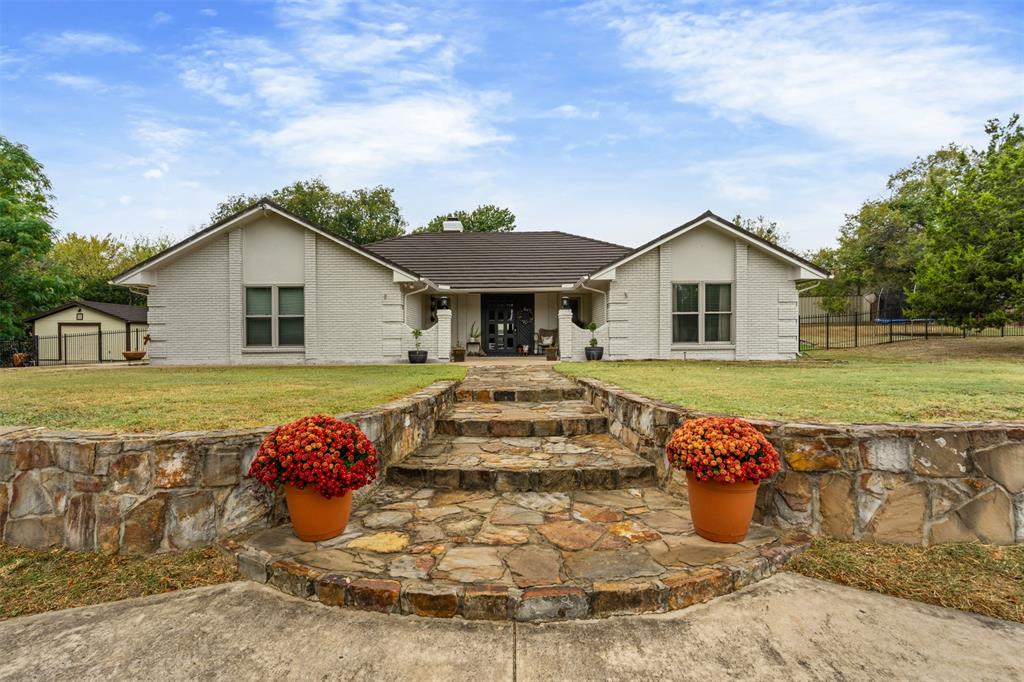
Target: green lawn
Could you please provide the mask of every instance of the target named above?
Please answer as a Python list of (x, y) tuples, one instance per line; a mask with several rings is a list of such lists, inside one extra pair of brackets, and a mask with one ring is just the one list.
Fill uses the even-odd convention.
[(461, 366), (442, 364), (417, 366), (397, 365), (272, 367), (151, 368), (32, 368), (0, 370), (0, 425), (38, 425), (58, 429), (142, 431), (238, 428), (280, 424), (312, 413), (338, 414), (382, 404), (439, 380), (463, 378), (465, 370)]
[(654, 361), (579, 363), (561, 363), (556, 367), (566, 375), (594, 377), (643, 394), (698, 410), (742, 416), (796, 420), (864, 422), (1024, 419), (1024, 337), (914, 341), (846, 351), (811, 352), (807, 358), (792, 362), (758, 363)]

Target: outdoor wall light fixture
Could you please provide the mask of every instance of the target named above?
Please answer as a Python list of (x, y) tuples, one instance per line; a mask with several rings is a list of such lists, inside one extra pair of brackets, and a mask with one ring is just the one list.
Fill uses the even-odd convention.
[(570, 297), (566, 296), (561, 296), (561, 309), (571, 309)]

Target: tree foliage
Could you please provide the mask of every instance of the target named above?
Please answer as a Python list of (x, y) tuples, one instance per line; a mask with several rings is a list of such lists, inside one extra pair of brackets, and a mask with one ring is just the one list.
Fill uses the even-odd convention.
[(155, 238), (142, 236), (130, 240), (112, 235), (100, 236), (87, 236), (69, 232), (55, 243), (46, 260), (50, 267), (62, 273), (73, 287), (72, 296), (87, 300), (138, 305), (146, 305), (146, 297), (135, 293), (124, 287), (112, 285), (108, 283), (113, 276), (156, 254), (170, 246), (170, 240), (164, 236)]
[(516, 226), (516, 216), (510, 209), (489, 204), (480, 206), (468, 212), (461, 210), (436, 216), (426, 225), (416, 229), (416, 233), (429, 232), (442, 232), (444, 220), (456, 219), (462, 222), (465, 232), (509, 232), (514, 230)]
[(841, 228), (837, 247), (808, 254), (810, 260), (829, 269), (834, 277), (812, 290), (814, 295), (823, 297), (823, 308), (838, 313), (843, 309), (845, 296), (873, 293), (879, 298), (886, 293), (902, 296), (903, 292), (913, 287), (916, 268), (925, 252), (924, 230), (933, 221), (944, 194), (953, 189), (968, 161), (968, 154), (957, 145), (949, 145), (893, 173), (887, 180), (885, 197), (865, 201), (856, 213), (848, 213)]
[(1004, 125), (994, 118), (985, 126), (990, 139), (987, 149), (972, 151), (947, 185), (923, 234), (923, 255), (917, 267), (908, 301), (915, 315), (933, 315), (952, 320), (968, 328), (977, 329), (1003, 324), (1008, 318), (1020, 319), (1024, 312), (1024, 132), (1016, 114)]
[(357, 189), (349, 192), (332, 190), (320, 177), (307, 180), (300, 180), (274, 191), (268, 195), (234, 195), (218, 205), (211, 215), (212, 222), (220, 221), (248, 207), (262, 198), (266, 197), (313, 224), (358, 244), (364, 244), (403, 235), (407, 224), (395, 201), (393, 188), (381, 186)]
[(757, 218), (743, 218), (739, 213), (732, 219), (734, 224), (779, 247), (784, 248), (788, 248), (789, 238), (789, 234), (785, 232), (781, 231), (776, 221), (767, 220), (763, 215), (758, 215)]
[(68, 292), (67, 283), (56, 273), (44, 268), (44, 259), (51, 247), (55, 234), (51, 221), (55, 217), (51, 185), (40, 163), (33, 158), (26, 147), (0, 136), (0, 337), (20, 335), (24, 330), (23, 321), (25, 317), (58, 303)]

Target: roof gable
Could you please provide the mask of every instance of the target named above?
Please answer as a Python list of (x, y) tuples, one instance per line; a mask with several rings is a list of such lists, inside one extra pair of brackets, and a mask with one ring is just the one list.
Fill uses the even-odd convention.
[(330, 231), (316, 226), (268, 199), (262, 199), (250, 206), (207, 227), (113, 277), (111, 283), (125, 286), (135, 284), (127, 280), (175, 256), (186, 252), (255, 216), (272, 212), (296, 224), (405, 276), (415, 279), (420, 279), (418, 274), (370, 251)]
[(828, 279), (831, 273), (806, 259), (788, 250), (778, 246), (747, 230), (719, 216), (709, 210), (691, 220), (658, 236), (617, 259), (608, 262), (589, 274), (593, 277), (597, 277), (650, 251), (700, 225), (711, 224), (767, 252), (800, 268), (802, 272), (811, 276), (802, 279)]

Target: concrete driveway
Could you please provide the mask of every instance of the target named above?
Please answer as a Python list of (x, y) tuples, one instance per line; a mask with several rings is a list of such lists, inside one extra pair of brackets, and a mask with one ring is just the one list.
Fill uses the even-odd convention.
[(90, 680), (249, 679), (460, 680), (747, 680), (1024, 680), (1024, 626), (872, 594), (785, 573), (712, 603), (665, 615), (538, 625), (475, 622), (382, 615), (330, 608), (288, 597), (257, 584), (242, 582), (0, 622), (0, 679)]

